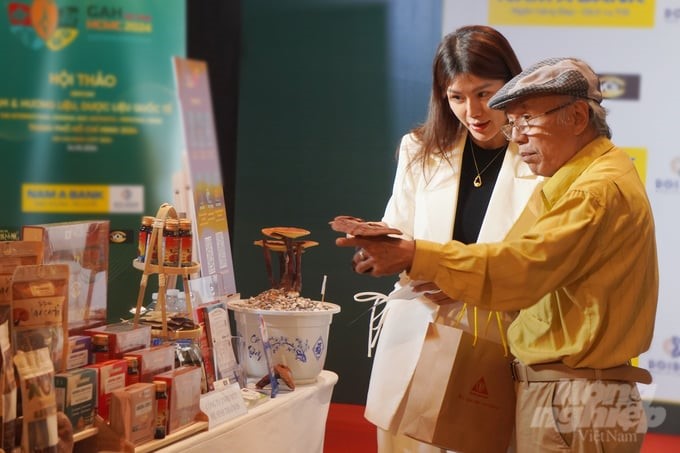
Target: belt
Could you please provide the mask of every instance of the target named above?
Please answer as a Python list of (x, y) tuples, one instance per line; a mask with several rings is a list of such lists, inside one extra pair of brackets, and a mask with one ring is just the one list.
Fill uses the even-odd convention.
[(513, 378), (516, 382), (544, 382), (575, 379), (620, 381), (637, 382), (648, 384), (652, 383), (652, 377), (648, 370), (630, 365), (623, 365), (610, 368), (601, 369), (587, 368), (571, 368), (559, 362), (530, 365), (525, 365), (515, 360), (510, 365)]

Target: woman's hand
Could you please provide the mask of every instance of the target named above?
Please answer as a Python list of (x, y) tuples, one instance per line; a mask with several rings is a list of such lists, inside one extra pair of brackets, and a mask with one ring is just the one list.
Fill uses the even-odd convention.
[(444, 305), (456, 302), (448, 296), (435, 284), (431, 282), (427, 282), (414, 286), (414, 290), (420, 292), (431, 301), (436, 304), (440, 305)]

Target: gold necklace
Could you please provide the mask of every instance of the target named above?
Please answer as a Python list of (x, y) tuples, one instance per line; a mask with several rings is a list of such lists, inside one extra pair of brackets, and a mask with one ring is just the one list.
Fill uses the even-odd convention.
[(474, 187), (478, 188), (482, 186), (482, 180), (481, 176), (490, 166), (498, 157), (500, 155), (507, 149), (507, 145), (499, 150), (489, 163), (480, 171), (477, 163), (474, 151), (474, 147), (472, 143), (472, 139), (470, 137), (469, 143), (474, 165), (476, 170), (477, 174), (473, 181)]

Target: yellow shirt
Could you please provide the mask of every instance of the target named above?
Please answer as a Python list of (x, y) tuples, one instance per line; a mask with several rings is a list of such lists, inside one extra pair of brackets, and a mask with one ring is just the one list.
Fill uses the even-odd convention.
[(571, 367), (605, 368), (620, 365), (648, 349), (652, 338), (658, 294), (658, 269), (653, 216), (644, 187), (629, 157), (604, 137), (599, 137), (581, 150), (546, 182), (539, 194), (542, 200), (541, 211), (532, 226), (517, 238), (498, 243), (465, 245), (455, 241), (442, 244), (419, 240), (409, 275), (416, 280), (433, 281), (452, 298), (490, 309), (506, 311), (520, 310), (518, 316), (508, 329), (508, 340), (513, 354), (525, 364), (560, 361)]

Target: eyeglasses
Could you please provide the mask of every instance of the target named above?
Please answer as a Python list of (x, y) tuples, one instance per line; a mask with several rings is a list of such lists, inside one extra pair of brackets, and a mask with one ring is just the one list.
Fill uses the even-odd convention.
[(568, 102), (563, 104), (562, 104), (543, 113), (531, 116), (523, 115), (516, 121), (511, 121), (500, 127), (501, 131), (508, 140), (511, 140), (513, 135), (513, 129), (516, 129), (519, 134), (525, 134), (532, 125), (528, 122), (539, 117), (548, 115), (558, 111), (574, 103), (575, 99)]

